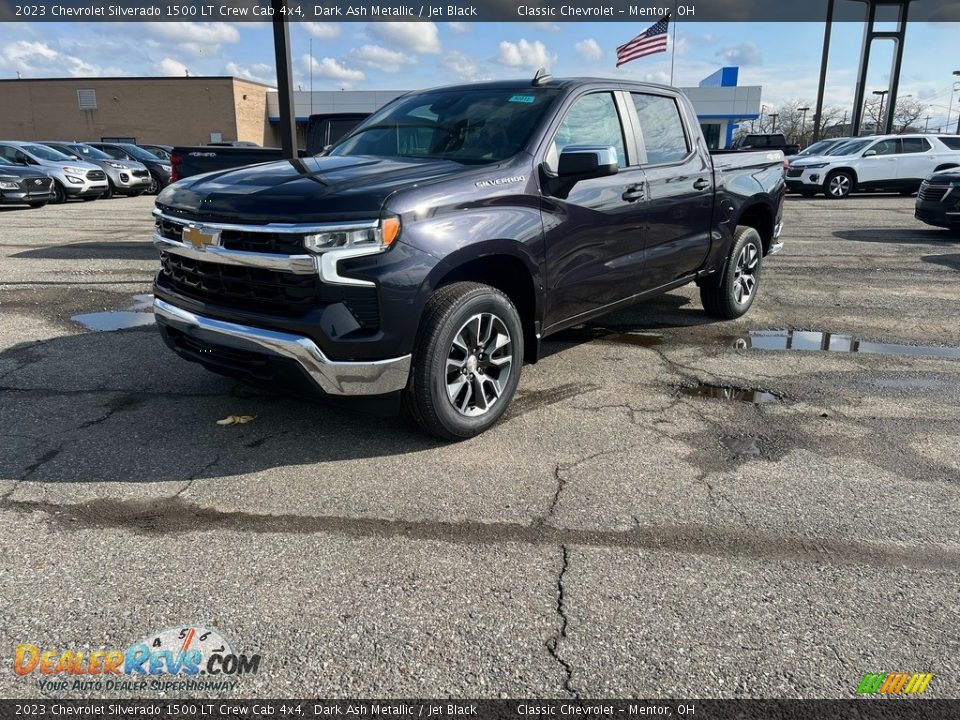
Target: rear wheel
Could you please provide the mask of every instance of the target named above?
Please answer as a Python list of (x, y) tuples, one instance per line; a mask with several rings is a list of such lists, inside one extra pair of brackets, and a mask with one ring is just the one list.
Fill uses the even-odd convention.
[(523, 358), (523, 332), (519, 314), (508, 296), (493, 287), (471, 282), (460, 282), (440, 288), (430, 299), (424, 311), (414, 351), (411, 378), (404, 399), (405, 409), (415, 422), (428, 433), (445, 440), (459, 440), (474, 436), (486, 430), (500, 419), (512, 399), (519, 381)]
[(727, 260), (722, 271), (704, 279), (700, 286), (701, 301), (707, 314), (713, 317), (724, 319), (735, 319), (745, 314), (752, 304), (757, 294), (761, 274), (763, 250), (761, 238), (753, 227), (739, 226), (735, 232), (732, 251)]
[(833, 199), (842, 199), (848, 197), (855, 187), (855, 180), (852, 174), (847, 171), (837, 171), (828, 176), (825, 183), (826, 197)]

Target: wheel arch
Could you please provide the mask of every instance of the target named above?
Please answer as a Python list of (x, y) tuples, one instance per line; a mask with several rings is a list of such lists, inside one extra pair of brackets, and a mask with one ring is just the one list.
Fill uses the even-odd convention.
[(959, 167), (956, 163), (946, 163), (937, 167), (933, 172), (939, 172), (939, 171), (951, 169)]
[(525, 359), (534, 363), (538, 356), (539, 341), (537, 337), (542, 317), (542, 286), (538, 267), (527, 253), (513, 246), (513, 241), (491, 241), (480, 248), (469, 246), (454, 253), (436, 267), (425, 282), (427, 291), (431, 293), (443, 286), (462, 281), (472, 281), (495, 287), (509, 297), (519, 313), (524, 332)]
[(768, 252), (774, 238), (775, 223), (773, 210), (768, 203), (760, 201), (746, 205), (742, 210), (736, 221), (734, 228), (741, 226), (751, 227), (757, 231), (761, 238), (764, 254)]

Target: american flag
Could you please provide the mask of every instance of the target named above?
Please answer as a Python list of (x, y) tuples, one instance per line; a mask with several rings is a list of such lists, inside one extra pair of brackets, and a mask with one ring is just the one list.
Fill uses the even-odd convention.
[(617, 67), (644, 56), (667, 51), (667, 37), (670, 14), (662, 18), (648, 29), (627, 43), (617, 48)]

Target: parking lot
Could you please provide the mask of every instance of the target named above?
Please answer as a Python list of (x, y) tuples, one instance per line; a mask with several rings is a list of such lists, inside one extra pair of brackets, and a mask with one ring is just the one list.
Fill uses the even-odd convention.
[[(913, 198), (871, 194), (840, 202), (788, 198), (783, 253), (767, 259), (758, 300), (745, 318), (725, 323), (707, 319), (691, 286), (547, 341), (543, 360), (524, 369), (518, 396), (503, 423), (467, 443), (440, 444), (397, 420), (354, 413), (270, 394), (211, 374), (172, 355), (143, 315), (99, 316), (88, 323), (130, 321), (131, 329), (95, 332), (71, 317), (116, 310), (143, 314), (157, 260), (151, 242), (150, 197), (70, 204), (34, 210), (0, 210), (0, 590), (0, 692), (6, 697), (37, 696), (36, 678), (14, 676), (10, 651), (19, 642), (69, 649), (124, 647), (157, 630), (189, 623), (216, 628), (238, 648), (263, 656), (259, 673), (242, 677), (228, 696), (529, 697), (851, 697), (865, 672), (931, 672), (930, 697), (956, 697), (960, 686), (960, 356), (960, 307), (960, 239), (913, 220)], [(230, 414), (255, 416), (247, 425), (217, 425)]]

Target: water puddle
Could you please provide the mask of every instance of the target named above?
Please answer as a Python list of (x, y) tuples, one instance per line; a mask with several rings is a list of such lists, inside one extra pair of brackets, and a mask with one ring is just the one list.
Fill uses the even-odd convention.
[(775, 331), (752, 331), (734, 339), (734, 347), (741, 349), (755, 349), (775, 351), (812, 351), (877, 354), (917, 357), (960, 358), (960, 348), (925, 345), (914, 345), (899, 343), (883, 343), (864, 340), (852, 335), (811, 331), (777, 330)]
[(153, 304), (153, 296), (149, 294), (139, 294), (133, 296), (133, 304), (125, 310), (119, 311), (108, 311), (80, 314), (72, 316), (71, 320), (79, 323), (88, 329), (95, 331), (114, 331), (155, 324), (154, 315), (151, 309)]
[(680, 388), (681, 394), (693, 397), (750, 403), (758, 405), (763, 404), (775, 404), (784, 401), (781, 397), (771, 392), (755, 389), (707, 383), (699, 383), (694, 386), (685, 386)]
[(548, 341), (579, 343), (594, 341), (643, 347), (652, 347), (664, 343), (664, 336), (657, 334), (623, 330), (591, 325), (580, 325), (560, 332), (547, 338)]

